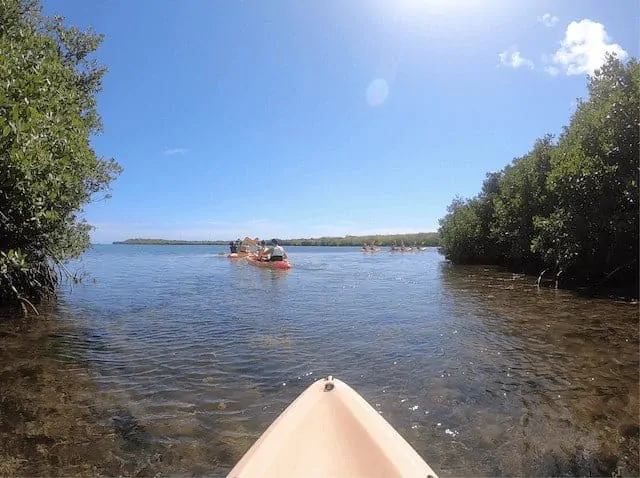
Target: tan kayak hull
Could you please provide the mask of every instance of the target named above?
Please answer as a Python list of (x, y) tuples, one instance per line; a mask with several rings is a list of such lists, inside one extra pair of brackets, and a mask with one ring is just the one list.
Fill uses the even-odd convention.
[(330, 378), (317, 381), (310, 386), (280, 415), (247, 452), (227, 476), (248, 478), (253, 477), (278, 478), (301, 477), (309, 478), (318, 477), (378, 477), (391, 478), (395, 477), (438, 478), (429, 466), (389, 423), (358, 394), (344, 382)]

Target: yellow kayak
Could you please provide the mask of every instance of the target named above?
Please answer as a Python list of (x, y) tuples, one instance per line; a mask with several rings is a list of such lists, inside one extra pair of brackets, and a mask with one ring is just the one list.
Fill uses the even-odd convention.
[(341, 477), (392, 478), (396, 477), (437, 478), (436, 473), (382, 416), (348, 385), (340, 380), (330, 377), (316, 381), (310, 386), (279, 416), (246, 453), (231, 471), (227, 477), (241, 477), (288, 478), (293, 477), (316, 478)]

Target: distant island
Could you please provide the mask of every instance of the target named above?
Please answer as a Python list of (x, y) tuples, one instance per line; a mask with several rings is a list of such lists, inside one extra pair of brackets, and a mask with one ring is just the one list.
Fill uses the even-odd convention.
[[(421, 246), (439, 246), (440, 241), (438, 232), (427, 232), (423, 233), (386, 235), (379, 235), (332, 237), (309, 238), (293, 239), (284, 239), (279, 241), (286, 246), (361, 246), (365, 244), (375, 244), (381, 246), (390, 246), (395, 243), (399, 244), (412, 245), (417, 244)], [(112, 244), (129, 245), (227, 245), (231, 240), (195, 241), (139, 238), (135, 238), (122, 241), (116, 241)]]

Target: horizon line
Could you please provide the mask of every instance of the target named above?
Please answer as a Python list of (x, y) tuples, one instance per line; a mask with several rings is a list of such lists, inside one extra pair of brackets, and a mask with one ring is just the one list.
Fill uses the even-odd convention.
[[(421, 235), (424, 234), (439, 234), (439, 231), (421, 231), (419, 232), (411, 232), (387, 234), (382, 233), (368, 234), (356, 234), (334, 235), (326, 235), (307, 237), (295, 237), (283, 238), (273, 237), (279, 240), (287, 241), (298, 240), (311, 240), (332, 238), (365, 237), (392, 236)], [(213, 238), (209, 239), (174, 239), (154, 237), (130, 237), (122, 240), (110, 241), (113, 242), (121, 242), (127, 240), (155, 240), (178, 241), (202, 242), (209, 241), (221, 241), (236, 240), (234, 239), (217, 239)], [(256, 238), (245, 235), (247, 237), (254, 239)]]
[[(365, 234), (361, 235), (353, 234), (347, 234), (340, 236), (334, 236), (330, 235), (310, 237), (278, 238), (274, 238), (280, 241), (292, 241), (309, 240), (334, 239), (357, 238), (364, 238), (387, 237), (434, 234), (439, 235), (439, 231), (423, 231), (421, 232), (393, 233), (394, 234)], [(232, 239), (174, 239), (147, 237), (130, 237), (125, 239), (95, 242), (91, 242), (91, 245), (100, 245), (117, 243), (121, 243), (127, 241), (139, 240), (150, 241), (161, 241), (200, 242), (226, 242), (238, 240), (238, 238)], [(242, 240), (245, 238), (240, 238)], [(249, 238), (253, 239), (257, 238)]]

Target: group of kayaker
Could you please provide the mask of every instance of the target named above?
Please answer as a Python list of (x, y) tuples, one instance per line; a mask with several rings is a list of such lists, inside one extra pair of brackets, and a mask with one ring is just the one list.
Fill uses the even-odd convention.
[(286, 260), (288, 256), (277, 239), (272, 239), (268, 245), (266, 241), (262, 240), (255, 251), (251, 250), (248, 245), (243, 244), (240, 240), (229, 242), (230, 251), (230, 255), (241, 255), (252, 256), (259, 261), (268, 262), (280, 262)]
[(284, 261), (288, 257), (284, 249), (279, 243), (277, 239), (272, 239), (270, 245), (267, 245), (265, 240), (261, 241), (261, 246), (257, 254), (257, 259), (263, 261), (276, 262), (280, 261)]
[(413, 247), (409, 246), (405, 246), (404, 242), (401, 242), (400, 246), (398, 244), (394, 242), (390, 249), (390, 252), (409, 252), (413, 251), (417, 252), (419, 251), (423, 251), (427, 249), (427, 247), (420, 247), (416, 242)]
[[(417, 243), (412, 246), (405, 246), (404, 241), (399, 244), (394, 242), (388, 251), (393, 252), (403, 252), (418, 251), (422, 251), (428, 249), (425, 247), (420, 247)], [(361, 247), (361, 251), (366, 253), (379, 252), (381, 251), (380, 247), (379, 247), (374, 244), (369, 245), (365, 244)]]

